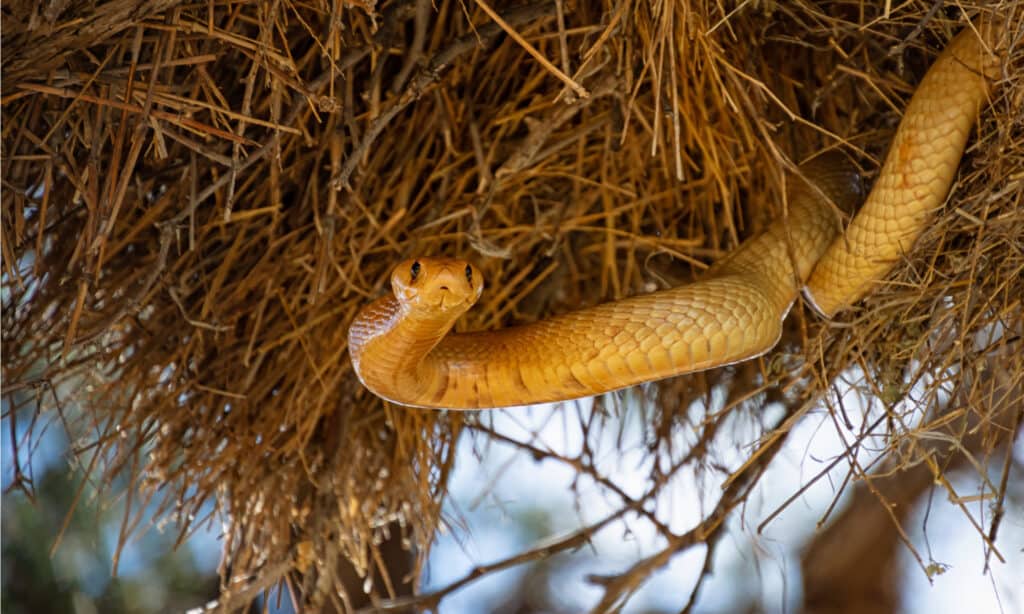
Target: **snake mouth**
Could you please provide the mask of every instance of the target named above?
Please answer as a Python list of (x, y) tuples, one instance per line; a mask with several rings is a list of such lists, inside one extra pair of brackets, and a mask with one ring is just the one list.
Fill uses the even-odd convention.
[(436, 309), (443, 311), (449, 311), (464, 308), (470, 298), (461, 293), (453, 291), (446, 286), (440, 286), (435, 293), (435, 297), (430, 301)]

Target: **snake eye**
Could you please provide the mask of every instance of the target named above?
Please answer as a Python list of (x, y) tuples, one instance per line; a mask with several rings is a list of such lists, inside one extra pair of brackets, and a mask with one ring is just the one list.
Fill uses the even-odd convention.
[(410, 274), (410, 281), (415, 282), (421, 270), (421, 265), (419, 261), (414, 261), (411, 267)]
[(467, 264), (465, 268), (465, 274), (467, 281), (471, 286), (472, 284), (472, 266), (468, 264)]

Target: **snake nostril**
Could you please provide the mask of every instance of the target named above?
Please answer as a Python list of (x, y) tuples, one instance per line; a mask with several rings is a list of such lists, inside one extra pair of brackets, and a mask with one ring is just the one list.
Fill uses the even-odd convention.
[(441, 284), (440, 289), (445, 291), (449, 291), (449, 287), (446, 285), (442, 285)]

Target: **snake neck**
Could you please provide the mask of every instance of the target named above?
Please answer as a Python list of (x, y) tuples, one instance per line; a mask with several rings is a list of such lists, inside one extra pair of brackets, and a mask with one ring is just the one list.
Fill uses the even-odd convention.
[[(349, 348), (355, 372), (365, 386), (390, 401), (410, 406), (418, 406), (417, 400), (436, 387), (439, 380), (443, 380), (445, 367), (434, 361), (427, 360), (431, 352), (449, 332), (454, 324), (454, 318), (440, 318), (408, 309), (391, 294), (375, 301), (363, 309), (354, 321), (349, 333)], [(363, 363), (387, 365), (387, 369), (363, 368)], [(379, 391), (394, 391), (382, 396)]]

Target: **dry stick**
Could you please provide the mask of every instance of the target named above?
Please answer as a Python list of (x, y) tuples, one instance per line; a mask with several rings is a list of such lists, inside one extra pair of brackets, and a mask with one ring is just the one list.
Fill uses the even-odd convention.
[[(191, 66), (216, 62), (219, 56), (215, 54), (200, 54), (191, 56), (159, 62), (159, 68)], [(125, 75), (132, 71), (136, 73), (153, 70), (155, 63), (141, 63), (130, 67), (124, 67), (107, 69), (99, 73), (104, 76), (115, 77)], [(70, 83), (77, 84), (91, 76), (91, 73), (62, 69), (55, 72), (54, 76), (66, 80)]]
[(430, 19), (432, 4), (431, 0), (415, 0), (414, 33), (412, 43), (406, 50), (406, 56), (402, 68), (392, 84), (390, 89), (393, 94), (398, 94), (423, 55), (427, 37), (427, 26)]
[[(1013, 451), (1015, 446), (1011, 444), (1017, 437), (1024, 422), (1024, 404), (1017, 413), (1016, 420), (1007, 442), (1004, 461), (1002, 469), (1002, 477), (999, 486), (997, 500), (993, 506), (994, 510), (988, 536), (988, 543), (995, 544), (1000, 525), (1005, 513), (1004, 503), (1013, 459)], [(990, 567), (990, 556), (995, 548), (987, 548), (985, 554), (985, 563), (984, 572), (988, 574)]]
[(691, 590), (688, 600), (680, 614), (689, 614), (695, 605), (702, 586), (704, 582), (711, 572), (712, 561), (717, 550), (717, 546), (720, 542), (717, 540), (712, 540), (707, 543), (705, 551), (704, 561), (697, 580), (694, 586)]
[[(546, 144), (552, 133), (574, 117), (583, 109), (599, 98), (615, 93), (618, 81), (613, 75), (606, 75), (595, 87), (592, 95), (586, 98), (576, 98), (570, 103), (557, 108), (540, 121), (527, 121), (529, 134), (493, 174), (494, 180), (489, 182), (489, 188), (483, 200), (482, 206), (475, 210), (471, 230), (471, 241), (475, 249), (484, 254), (502, 258), (509, 258), (508, 252), (494, 245), (482, 238), (478, 222), (488, 210), (503, 179), (525, 168), (538, 159), (542, 147)], [(481, 174), (489, 173), (487, 168), (481, 164)], [(476, 146), (478, 140), (473, 140)]]
[(533, 163), (541, 149), (547, 142), (552, 133), (574, 117), (596, 99), (615, 93), (619, 82), (614, 75), (609, 74), (602, 79), (594, 86), (593, 95), (585, 99), (580, 99), (571, 104), (555, 108), (552, 113), (545, 116), (542, 121), (530, 122), (527, 136), (521, 143), (497, 170), (494, 174), (498, 180), (522, 170)]
[[(886, 420), (887, 416), (883, 415), (870, 425), (852, 444), (848, 444), (844, 452), (836, 456), (836, 458), (811, 479), (788, 497), (758, 525), (756, 530), (758, 534), (763, 533), (764, 529), (780, 515), (787, 507), (804, 494), (821, 479), (827, 476), (841, 461), (849, 459), (852, 464), (855, 457), (857, 446), (861, 445), (869, 436), (873, 435), (875, 430)], [(822, 526), (844, 490), (840, 487), (829, 509), (818, 523), (818, 527)], [(844, 480), (844, 486), (849, 480), (853, 472), (849, 472)], [(882, 457), (871, 462), (877, 462)]]
[(415, 606), (426, 608), (436, 607), (445, 596), (486, 575), (532, 561), (545, 559), (557, 553), (578, 548), (588, 544), (592, 536), (612, 522), (620, 518), (634, 508), (628, 506), (622, 508), (599, 521), (564, 537), (490, 564), (478, 565), (460, 579), (443, 588), (427, 594), (391, 600), (385, 600), (370, 608), (359, 610), (356, 614), (368, 614), (380, 612), (409, 611)]
[(540, 63), (542, 67), (549, 71), (570, 88), (581, 98), (587, 98), (589, 94), (586, 89), (581, 86), (574, 80), (555, 66), (538, 51), (516, 31), (495, 11), (483, 0), (476, 0), (477, 4), (514, 40), (526, 51)]
[[(5, 496), (16, 489), (22, 492), (32, 505), (36, 505), (36, 499), (34, 495), (34, 481), (31, 476), (32, 472), (31, 463), (27, 461), (26, 469), (29, 473), (28, 475), (22, 470), (19, 452), (19, 442), (17, 434), (17, 421), (18, 411), (12, 407), (8, 414), (10, 418), (9, 429), (11, 441), (9, 449), (16, 452), (12, 456), (12, 482), (1, 492)], [(36, 396), (37, 406), (40, 402), (40, 396), (37, 392)], [(25, 432), (30, 435), (31, 430)], [(4, 395), (10, 394), (5, 391)]]
[[(82, 479), (76, 489), (66, 513), (65, 517), (49, 550), (49, 557), (54, 557), (64, 535), (69, 527), (82, 495), (86, 486), (91, 483), (90, 479)], [(93, 475), (95, 471), (102, 454), (101, 450), (97, 449), (90, 460), (88, 467), (84, 470), (83, 474), (87, 476)], [(63, 421), (63, 412), (60, 412), (61, 417)], [(65, 422), (65, 427), (67, 430), (68, 426)], [(65, 432), (72, 432), (70, 429)]]
[[(113, 139), (113, 149), (111, 153), (107, 175), (101, 198), (100, 228), (89, 249), (95, 256), (93, 263), (93, 273), (97, 282), (101, 276), (106, 240), (116, 220), (120, 207), (120, 202), (116, 196), (118, 191), (116, 186), (122, 182), (118, 179), (123, 179), (126, 186), (134, 168), (135, 162), (130, 154), (124, 165), (124, 172), (119, 175), (119, 164), (128, 125), (128, 112), (122, 109), (116, 135)], [(135, 77), (134, 70), (130, 70), (124, 87), (124, 99), (130, 101), (135, 85)], [(137, 61), (143, 28), (136, 28), (136, 35), (132, 45), (131, 66)], [(107, 219), (103, 220), (103, 202), (108, 205)], [(150, 90), (155, 84), (155, 79), (150, 79)], [(134, 138), (133, 143), (143, 140), (140, 138)], [(143, 110), (149, 109), (147, 104)], [(134, 156), (138, 155), (139, 147)], [(145, 125), (144, 121), (139, 125)]]
[(933, 4), (929, 9), (925, 16), (920, 19), (912, 31), (889, 49), (888, 56), (899, 56), (899, 72), (903, 72), (903, 59), (902, 54), (907, 45), (911, 43), (919, 37), (925, 27), (934, 17), (937, 12), (945, 3), (941, 0), (933, 0)]
[[(21, 89), (66, 98), (71, 98), (106, 106), (132, 113), (143, 113), (142, 107), (132, 104), (93, 96), (63, 88), (59, 88), (33, 83), (24, 83), (17, 86)], [(255, 145), (256, 143), (250, 140), (238, 137), (230, 133), (179, 114), (153, 109), (146, 114), (158, 119), (162, 119), (171, 123), (196, 132), (208, 134), (221, 138), (247, 145)]]
[[(337, 68), (327, 71), (311, 83), (304, 95), (294, 102), (281, 126), (290, 126), (298, 116), (299, 112), (306, 106), (308, 97), (317, 96), (329, 82), (334, 73), (346, 70), (359, 61), (369, 53), (369, 49), (361, 49), (351, 53), (338, 64)], [(181, 221), (195, 210), (199, 204), (214, 194), (232, 179), (233, 174), (229, 172), (223, 174), (198, 194), (187, 210), (176, 216), (175, 220)], [(281, 137), (281, 132), (275, 131), (260, 148), (235, 167), (228, 169), (239, 173), (251, 166), (271, 153)]]
[(559, 49), (563, 70), (567, 75), (571, 70), (565, 24), (565, 13), (563, 5), (563, 0), (556, 0)]
[[(655, 482), (642, 496), (631, 500), (620, 509), (601, 520), (560, 539), (544, 544), (494, 563), (477, 566), (461, 579), (431, 593), (378, 603), (371, 609), (358, 610), (357, 614), (368, 614), (372, 612), (405, 611), (416, 606), (428, 608), (437, 606), (443, 598), (470, 583), (488, 574), (536, 560), (548, 558), (554, 554), (579, 547), (589, 543), (590, 537), (612, 522), (631, 512), (642, 513), (644, 504), (657, 494), (680, 468), (694, 459), (694, 452), (705, 447), (707, 442), (717, 429), (707, 428), (701, 438), (705, 445), (700, 445), (670, 467)], [(724, 525), (723, 520), (734, 507), (743, 501), (746, 494), (743, 490), (754, 485), (761, 469), (768, 464), (781, 447), (782, 438), (765, 447), (773, 447), (769, 452), (759, 457), (762, 461), (753, 466), (747, 465), (746, 479), (733, 481), (726, 490), (715, 509), (706, 520), (683, 535), (668, 534), (669, 547), (664, 551), (637, 564), (651, 571), (668, 561), (655, 565), (650, 562), (657, 557), (670, 556), (683, 548), (710, 539)], [(626, 573), (608, 579), (607, 586), (616, 586)], [(784, 420), (795, 414), (800, 410), (790, 410)], [(734, 497), (730, 498), (730, 493), (739, 493)]]
[[(398, 98), (372, 122), (358, 145), (353, 149), (339, 173), (332, 178), (330, 184), (333, 189), (338, 190), (349, 186), (349, 179), (359, 161), (384, 129), (398, 113), (422, 96), (428, 86), (440, 79), (440, 74), (451, 62), (479, 45), (490, 41), (504, 31), (497, 23), (489, 23), (478, 29), (475, 34), (470, 34), (459, 38), (447, 48), (435, 55), (433, 59), (417, 73), (402, 95)], [(544, 0), (508, 12), (502, 22), (506, 26), (522, 23), (541, 16), (550, 15), (554, 9), (554, 3), (549, 0)]]
[[(375, 604), (375, 609), (358, 611), (365, 614), (372, 612), (403, 611), (416, 605), (435, 606), (447, 595), (488, 574), (535, 560), (547, 558), (556, 553), (580, 547), (588, 543), (591, 536), (630, 511), (639, 512), (645, 503), (658, 493), (676, 471), (693, 458), (689, 454), (664, 473), (646, 493), (605, 518), (567, 536), (488, 565), (477, 566), (461, 579), (443, 588), (428, 594)], [(707, 429), (709, 433), (715, 429)]]
[(618, 31), (618, 27), (627, 9), (628, 0), (620, 0), (608, 24), (594, 43), (582, 56), (583, 61), (577, 69), (575, 75), (578, 79), (582, 74), (585, 69), (587, 69), (591, 61), (603, 47), (606, 42), (610, 39), (611, 35)]
[(542, 458), (556, 460), (567, 465), (579, 474), (587, 474), (597, 483), (618, 496), (623, 503), (635, 508), (638, 514), (646, 518), (667, 540), (675, 537), (668, 526), (659, 520), (653, 512), (643, 508), (642, 503), (629, 495), (613, 481), (598, 472), (594, 466), (585, 462), (579, 458), (571, 458), (557, 453), (551, 450), (544, 450), (529, 443), (523, 442), (478, 424), (468, 424), (467, 429), (474, 430), (486, 434), (490, 439), (502, 442), (517, 448), (534, 458)]
[[(784, 438), (780, 438), (767, 445), (771, 448), (760, 455), (757, 464), (746, 464), (742, 479), (733, 479), (728, 485), (712, 512), (700, 523), (685, 533), (669, 541), (668, 545), (661, 551), (636, 563), (627, 570), (612, 579), (606, 579), (601, 583), (605, 585), (605, 593), (598, 605), (593, 608), (594, 612), (616, 611), (624, 604), (623, 600), (638, 589), (640, 585), (650, 577), (653, 572), (667, 564), (679, 552), (700, 543), (709, 543), (717, 537), (725, 526), (725, 519), (734, 508), (744, 502), (750, 490), (756, 485), (764, 470), (777, 453), (782, 449)], [(801, 408), (791, 406), (779, 423), (784, 423), (790, 416), (801, 414)]]
[(106, 333), (111, 325), (119, 321), (129, 313), (133, 312), (154, 286), (160, 275), (165, 269), (170, 248), (173, 229), (170, 225), (162, 225), (160, 229), (160, 245), (157, 259), (139, 291), (124, 300), (121, 307), (113, 314), (107, 318), (99, 325), (95, 326), (94, 330), (79, 337), (67, 338), (67, 343), (78, 345), (86, 343)]

